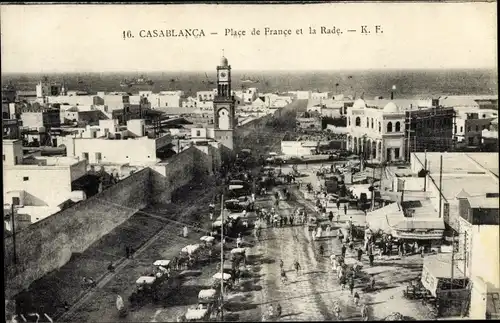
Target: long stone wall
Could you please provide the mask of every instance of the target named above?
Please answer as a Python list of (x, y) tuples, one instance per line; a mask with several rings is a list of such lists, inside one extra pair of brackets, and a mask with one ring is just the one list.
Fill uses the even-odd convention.
[(161, 173), (151, 168), (146, 168), (133, 174), (102, 192), (88, 199), (76, 204), (26, 228), (16, 234), (16, 244), (17, 264), (13, 260), (13, 238), (9, 237), (5, 239), (4, 260), (4, 273), (6, 284), (6, 296), (9, 297), (16, 294), (26, 288), (34, 281), (52, 271), (61, 267), (69, 261), (73, 253), (81, 253), (96, 241), (130, 218), (133, 214), (152, 203), (169, 203), (173, 192), (203, 174), (210, 174), (212, 165), (211, 157), (192, 147), (170, 159), (168, 163), (162, 167)]
[(4, 271), (7, 284), (6, 292), (16, 293), (29, 286), (31, 282), (40, 278), (49, 272), (62, 266), (71, 258), (72, 253), (78, 253), (83, 251), (100, 238), (125, 221), (137, 211), (148, 204), (150, 192), (150, 169), (143, 169), (104, 191), (67, 209), (61, 211), (30, 226), (16, 234), (16, 254), (17, 264), (13, 264), (13, 237), (5, 238)]

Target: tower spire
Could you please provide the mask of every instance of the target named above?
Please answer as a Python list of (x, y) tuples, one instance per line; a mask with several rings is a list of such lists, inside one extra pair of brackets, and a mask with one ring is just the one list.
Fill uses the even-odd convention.
[(222, 55), (224, 58), (224, 49), (222, 49)]

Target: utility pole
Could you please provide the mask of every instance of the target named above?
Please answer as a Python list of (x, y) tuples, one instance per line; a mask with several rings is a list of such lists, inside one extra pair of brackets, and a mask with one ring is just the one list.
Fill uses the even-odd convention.
[[(375, 190), (374, 186), (375, 180), (375, 167), (373, 167), (372, 183), (371, 198), (371, 211), (375, 210), (374, 209), (375, 197)], [(382, 179), (383, 178), (380, 178), (380, 183)]]
[(455, 255), (455, 233), (453, 230), (452, 237), (452, 247), (451, 264), (451, 288), (449, 289), (453, 289), (454, 277)]
[(221, 255), (221, 287), (220, 285), (221, 291), (221, 300), (220, 304), (221, 314), (221, 321), (223, 321), (224, 315), (223, 309), (224, 291), (224, 193), (222, 193), (221, 196), (221, 251), (220, 249)]
[(426, 192), (427, 176), (427, 169), (428, 171), (427, 164), (427, 150), (425, 150), (424, 155), (425, 156), (424, 167), (425, 174), (424, 179), (424, 192)]
[(468, 259), (467, 252), (467, 240), (468, 234), (467, 236), (467, 232), (465, 229), (464, 233), (463, 246), (463, 263), (464, 261), (463, 268), (463, 272), (466, 277), (467, 275), (466, 271), (467, 267), (467, 263)]
[[(452, 249), (451, 268), (451, 289), (455, 288), (454, 287), (454, 281), (455, 253), (455, 232), (453, 229), (452, 238)], [(458, 237), (460, 234), (460, 223), (458, 219), (457, 221), (457, 225)], [(465, 276), (465, 271), (464, 274)]]
[(439, 218), (442, 218), (442, 171), (443, 157), (441, 154), (440, 159), (440, 166), (439, 183)]
[(412, 129), (411, 131), (412, 120), (412, 116), (411, 111), (410, 109), (408, 120), (406, 124), (407, 126), (407, 149), (408, 161), (410, 161), (411, 157), (411, 135)]
[(16, 242), (16, 238), (15, 219), (15, 207), (14, 198), (12, 198), (11, 209), (11, 224), (12, 231), (13, 251), (13, 261), (17, 266), (17, 259)]

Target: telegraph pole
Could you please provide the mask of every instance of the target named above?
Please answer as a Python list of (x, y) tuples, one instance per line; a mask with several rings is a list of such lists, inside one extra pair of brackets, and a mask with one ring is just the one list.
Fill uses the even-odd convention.
[(451, 264), (451, 289), (453, 289), (454, 277), (455, 255), (455, 233), (453, 230), (452, 237), (452, 247)]
[(467, 256), (467, 232), (465, 229), (464, 233), (463, 250), (463, 255), (464, 257), (463, 262), (464, 260), (463, 268), (463, 272), (465, 276), (467, 276), (466, 272), (467, 266), (468, 257)]
[(425, 155), (424, 168), (425, 173), (424, 180), (424, 192), (426, 192), (427, 176), (427, 169), (428, 171), (427, 164), (427, 150), (425, 150), (424, 155)]
[(407, 131), (407, 141), (408, 161), (410, 161), (411, 157), (411, 135), (412, 129), (411, 131), (412, 117), (411, 110), (410, 110), (407, 124), (408, 128), (406, 131)]
[(17, 266), (17, 258), (16, 243), (16, 239), (15, 220), (15, 214), (14, 216), (15, 208), (14, 199), (12, 199), (11, 208), (11, 224), (12, 231), (13, 251), (13, 261)]
[(224, 194), (222, 194), (221, 197), (221, 251), (220, 249), (221, 255), (221, 287), (220, 285), (221, 291), (221, 301), (220, 306), (221, 312), (221, 321), (223, 321), (224, 315), (223, 309), (224, 291)]
[(443, 157), (441, 153), (440, 160), (440, 166), (439, 183), (439, 218), (442, 218), (442, 175)]

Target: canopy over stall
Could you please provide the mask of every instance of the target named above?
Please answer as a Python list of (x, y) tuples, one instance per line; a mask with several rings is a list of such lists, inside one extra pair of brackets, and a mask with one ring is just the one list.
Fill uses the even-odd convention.
[(231, 250), (231, 254), (241, 254), (246, 252), (246, 249), (244, 248), (235, 248)]
[(209, 243), (214, 241), (215, 239), (214, 237), (208, 236), (204, 236), (199, 239), (202, 241), (207, 242)]
[(199, 244), (195, 244), (193, 245), (189, 245), (181, 249), (181, 251), (186, 253), (191, 254), (195, 253), (200, 247), (200, 245)]
[(157, 266), (168, 267), (171, 261), (169, 260), (157, 260), (152, 264), (155, 266)]
[(223, 275), (219, 272), (215, 274), (211, 277), (214, 279), (219, 279), (219, 280), (223, 278), (224, 280), (228, 280), (231, 279), (231, 275), (227, 273), (223, 273)]
[(150, 285), (154, 283), (156, 279), (156, 277), (148, 276), (142, 276), (138, 278), (136, 282), (137, 285)]
[(216, 290), (214, 289), (204, 289), (199, 292), (198, 297), (200, 299), (211, 299), (215, 298), (216, 294)]
[(186, 320), (201, 320), (204, 318), (208, 311), (207, 309), (188, 309), (188, 310), (185, 316)]

